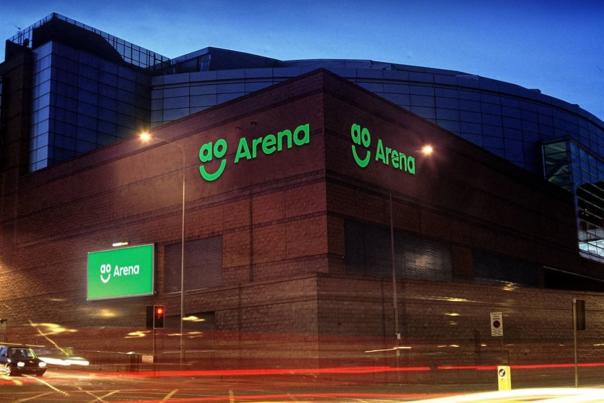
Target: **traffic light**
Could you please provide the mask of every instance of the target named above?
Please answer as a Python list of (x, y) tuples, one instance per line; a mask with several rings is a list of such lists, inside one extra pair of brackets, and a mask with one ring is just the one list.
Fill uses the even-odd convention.
[(154, 328), (164, 328), (165, 309), (163, 305), (155, 305), (154, 308)]
[(146, 329), (153, 329), (164, 328), (165, 309), (164, 305), (154, 305), (146, 307)]

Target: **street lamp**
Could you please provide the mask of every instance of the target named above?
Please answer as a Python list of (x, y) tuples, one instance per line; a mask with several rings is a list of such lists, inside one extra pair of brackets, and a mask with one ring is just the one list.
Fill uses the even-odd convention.
[[(399, 320), (398, 299), (397, 279), (395, 259), (395, 242), (393, 216), (393, 206), (392, 191), (390, 188), (389, 193), (389, 207), (390, 229), (391, 264), (391, 273), (393, 293), (393, 297), (394, 331), (396, 339), (396, 366), (399, 367), (400, 351), (399, 347), (401, 340), (401, 333)], [(419, 150), (423, 156), (428, 158), (432, 156), (434, 152), (434, 147), (430, 144), (426, 144)], [(404, 302), (405, 295), (403, 295), (403, 300)], [(403, 262), (405, 261), (403, 254)]]
[(425, 156), (427, 157), (432, 155), (434, 151), (433, 145), (427, 144), (421, 148), (421, 153)]
[[(180, 284), (180, 316), (179, 321), (180, 325), (179, 338), (179, 363), (182, 368), (183, 363), (184, 349), (183, 327), (184, 307), (184, 277), (185, 233), (185, 211), (186, 189), (186, 176), (185, 172), (186, 164), (184, 148), (178, 143), (166, 140), (158, 137), (158, 138), (162, 143), (174, 145), (180, 150), (182, 159), (182, 193), (181, 216), (181, 265), (180, 269), (181, 273)], [(139, 139), (144, 143), (148, 143), (154, 138), (148, 131), (144, 131), (139, 134)]]

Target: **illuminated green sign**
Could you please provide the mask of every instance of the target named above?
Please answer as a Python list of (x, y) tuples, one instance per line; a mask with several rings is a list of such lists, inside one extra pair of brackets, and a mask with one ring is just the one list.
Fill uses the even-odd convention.
[(370, 130), (355, 123), (351, 125), (350, 135), (353, 143), (352, 148), (352, 155), (355, 162), (359, 167), (363, 169), (367, 168), (372, 160), (372, 155), (374, 156), (373, 160), (382, 164), (409, 174), (415, 175), (416, 170), (415, 157), (406, 154), (401, 151), (389, 147), (385, 145), (382, 139), (378, 139), (375, 149), (372, 153), (371, 146), (371, 135)]
[[(293, 130), (285, 129), (274, 134), (271, 133), (251, 139), (242, 136), (238, 141), (235, 155), (232, 163), (236, 165), (249, 160), (253, 160), (257, 158), (261, 155), (270, 155), (284, 151), (296, 147), (300, 147), (310, 143), (310, 125), (308, 123), (300, 125)], [(220, 138), (215, 141), (211, 141), (202, 145), (199, 150), (199, 159), (202, 163), (199, 168), (200, 175), (205, 181), (210, 182), (214, 181), (220, 178), (227, 167), (227, 154), (229, 146), (225, 139)], [(220, 159), (219, 167), (211, 173), (206, 166), (215, 159)]]
[(103, 251), (89, 252), (87, 262), (87, 300), (94, 300), (140, 296), (153, 294), (154, 288), (154, 244), (112, 249)]

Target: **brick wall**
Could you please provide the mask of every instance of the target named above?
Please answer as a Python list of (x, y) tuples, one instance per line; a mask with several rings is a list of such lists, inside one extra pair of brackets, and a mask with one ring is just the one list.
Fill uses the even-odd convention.
[[(183, 148), (187, 189), (185, 239), (201, 239), (214, 236), (222, 236), (224, 285), (192, 291), (186, 295), (186, 313), (215, 312), (217, 331), (227, 332), (217, 340), (226, 340), (234, 355), (246, 336), (246, 347), (260, 348), (262, 337), (278, 338), (281, 346), (284, 334), (310, 347), (289, 352), (295, 356), (306, 355), (316, 343), (316, 297), (313, 280), (290, 280), (309, 273), (328, 272), (325, 204), (323, 120), (322, 76), (312, 76), (301, 82), (294, 82), (235, 101), (156, 129), (154, 135), (176, 143)], [(53, 336), (61, 344), (91, 350), (127, 351), (150, 348), (148, 337), (130, 338), (129, 333), (143, 330), (145, 305), (164, 302), (170, 317), (179, 314), (179, 295), (164, 292), (164, 246), (180, 242), (182, 158), (179, 148), (167, 143), (144, 145), (132, 138), (46, 170), (22, 177), (20, 188), (7, 183), (3, 191), (3, 206), (18, 204), (17, 210), (5, 208), (0, 221), (0, 284), (11, 285), (0, 289), (0, 317), (9, 319), (10, 339), (41, 343), (30, 323), (56, 323), (69, 330)], [(88, 251), (107, 249), (113, 242), (123, 240), (135, 244), (156, 243), (156, 296), (110, 301), (86, 301), (86, 255)], [(237, 141), (242, 136), (253, 138), (285, 129), (292, 130), (304, 123), (310, 123), (311, 141), (308, 145), (233, 165)], [(223, 176), (216, 182), (205, 182), (200, 178), (198, 153), (200, 145), (223, 137), (228, 140), (227, 167)], [(170, 320), (161, 344), (167, 350), (175, 348), (173, 334), (178, 328), (178, 319)]]
[[(580, 362), (600, 362), (604, 351), (600, 343), (604, 328), (604, 299), (601, 294), (489, 285), (463, 282), (445, 283), (407, 280), (397, 282), (397, 289), (401, 339), (400, 345), (412, 347), (405, 354), (406, 365), (468, 365), (475, 364), (494, 365), (509, 360), (514, 364), (539, 363), (571, 363), (573, 359), (572, 298), (585, 299), (587, 330), (578, 332)], [(391, 348), (397, 345), (395, 335), (392, 282), (388, 279), (354, 278), (350, 276), (320, 276), (318, 280), (319, 306), (319, 328), (321, 356), (327, 366), (337, 362), (351, 364), (379, 359), (388, 364), (394, 355)], [(490, 312), (503, 312), (504, 339), (490, 336)]]
[[(344, 226), (347, 219), (387, 226), (390, 218), (389, 191), (393, 194), (393, 220), (395, 228), (447, 243), (451, 251), (455, 282), (398, 282), (403, 340), (416, 344), (408, 362), (444, 357), (458, 362), (501, 359), (488, 340), (488, 311), (503, 310), (510, 344), (522, 345), (514, 359), (529, 361), (549, 359), (553, 347), (568, 343), (567, 320), (571, 293), (480, 284), (474, 282), (472, 250), (477, 248), (567, 270), (588, 273), (600, 266), (577, 258), (571, 197), (527, 173), (362, 90), (321, 71), (276, 86), (157, 128), (154, 134), (179, 144), (185, 152), (186, 204), (186, 238), (191, 240), (222, 235), (224, 285), (187, 292), (185, 314), (213, 312), (216, 326), (185, 337), (188, 350), (210, 351), (213, 365), (294, 365), (342, 363), (390, 363), (389, 356), (364, 351), (392, 347), (392, 286), (387, 279), (352, 276), (346, 272)], [(164, 303), (168, 313), (168, 326), (160, 335), (160, 349), (171, 359), (178, 348), (179, 293), (164, 293), (164, 246), (180, 242), (181, 155), (178, 146), (162, 143), (143, 146), (134, 138), (22, 178), (20, 186), (5, 185), (2, 196), (3, 209), (0, 224), (0, 284), (11, 284), (0, 289), (0, 317), (8, 319), (11, 339), (41, 343), (30, 322), (57, 323), (71, 330), (52, 336), (63, 345), (113, 352), (150, 350), (149, 336), (133, 337), (130, 332), (143, 331), (145, 304)], [(156, 243), (156, 295), (142, 298), (86, 302), (86, 252), (104, 249), (117, 240), (128, 240), (131, 244)], [(350, 124), (361, 123), (390, 145), (416, 154), (418, 163), (415, 177), (375, 163), (364, 171), (355, 167), (351, 157)], [(309, 122), (312, 140), (308, 146), (232, 165), (235, 142), (242, 134), (251, 138)], [(218, 138), (228, 139), (227, 169), (219, 180), (209, 183), (200, 179), (198, 153), (200, 145)], [(602, 302), (597, 294), (587, 294), (589, 315), (595, 320), (584, 340), (597, 340), (603, 330), (597, 318)], [(434, 158), (421, 160), (416, 150), (427, 141), (436, 147)], [(188, 357), (206, 366), (202, 352)]]

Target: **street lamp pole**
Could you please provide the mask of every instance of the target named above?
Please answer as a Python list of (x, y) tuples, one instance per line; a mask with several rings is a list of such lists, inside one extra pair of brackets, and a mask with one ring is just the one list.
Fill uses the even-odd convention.
[(184, 355), (184, 339), (183, 335), (184, 313), (184, 268), (185, 246), (185, 208), (186, 194), (185, 155), (183, 147), (178, 144), (182, 157), (182, 194), (181, 217), (181, 256), (180, 293), (180, 327), (179, 336), (180, 340), (179, 347), (179, 364), (182, 369)]
[(399, 318), (398, 307), (397, 280), (395, 258), (395, 245), (394, 238), (393, 215), (393, 210), (392, 191), (389, 191), (390, 225), (391, 263), (393, 294), (394, 321), (395, 335), (398, 341), (400, 338)]
[[(181, 187), (182, 191), (181, 206), (181, 251), (180, 274), (180, 300), (179, 335), (179, 364), (182, 369), (184, 358), (184, 331), (183, 327), (184, 309), (184, 275), (185, 253), (185, 228), (186, 194), (186, 161), (184, 148), (178, 143), (166, 140), (158, 137), (163, 143), (173, 145), (177, 147), (181, 154), (181, 176), (182, 180)], [(139, 135), (139, 138), (146, 143), (152, 140), (152, 135), (148, 132), (144, 132)]]
[(400, 353), (399, 346), (401, 337), (399, 321), (398, 298), (398, 293), (396, 269), (395, 258), (395, 244), (394, 237), (393, 214), (393, 209), (392, 190), (389, 191), (390, 227), (390, 235), (391, 257), (391, 261), (393, 296), (394, 326), (396, 341), (395, 351), (396, 361), (396, 366), (398, 369), (400, 358)]
[[(401, 333), (400, 324), (399, 310), (398, 295), (397, 278), (395, 258), (396, 257), (395, 248), (395, 239), (393, 217), (393, 206), (392, 189), (389, 189), (389, 201), (390, 235), (391, 261), (392, 290), (394, 323), (394, 330), (396, 341), (395, 352), (396, 350), (396, 365), (398, 368), (400, 361), (400, 346), (402, 337)], [(430, 144), (425, 144), (419, 151), (424, 157), (428, 158), (434, 154), (434, 147)], [(406, 292), (405, 279), (403, 274), (402, 282), (403, 288), (403, 303), (404, 327), (407, 322), (405, 304)], [(405, 258), (403, 255), (403, 271), (406, 270)]]

